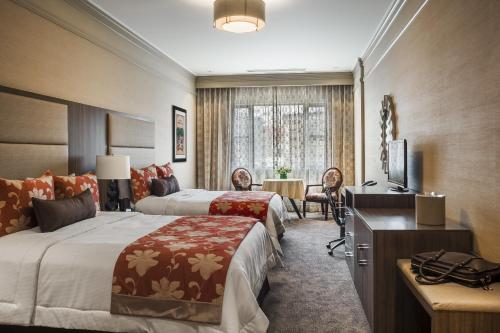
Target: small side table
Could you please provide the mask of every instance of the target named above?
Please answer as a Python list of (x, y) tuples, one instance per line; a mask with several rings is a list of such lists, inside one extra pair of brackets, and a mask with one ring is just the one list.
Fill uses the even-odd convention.
[(287, 197), (290, 201), (299, 219), (302, 219), (300, 212), (294, 200), (304, 200), (304, 189), (305, 187), (303, 179), (263, 179), (262, 190), (264, 191), (275, 192), (282, 197)]
[(435, 333), (493, 333), (499, 331), (500, 323), (500, 281), (490, 285), (491, 290), (486, 291), (481, 288), (470, 288), (454, 283), (448, 283), (440, 285), (421, 285), (415, 281), (415, 275), (411, 270), (410, 260), (400, 259), (397, 263), (400, 275), (396, 285), (396, 326), (397, 332), (420, 333), (430, 332)]

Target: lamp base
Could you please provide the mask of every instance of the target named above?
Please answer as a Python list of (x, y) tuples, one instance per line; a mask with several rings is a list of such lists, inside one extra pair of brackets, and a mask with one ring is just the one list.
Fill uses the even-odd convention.
[(123, 198), (125, 199), (120, 199), (118, 200), (119, 206), (119, 210), (123, 212), (124, 212), (131, 208), (130, 199), (128, 198)]
[(118, 208), (118, 198), (119, 194), (118, 189), (118, 185), (116, 180), (111, 180), (108, 188), (107, 195), (107, 202), (105, 203), (105, 207), (106, 211), (116, 211)]

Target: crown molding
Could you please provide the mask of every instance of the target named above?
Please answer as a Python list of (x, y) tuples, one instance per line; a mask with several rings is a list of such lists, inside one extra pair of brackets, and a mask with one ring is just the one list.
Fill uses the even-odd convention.
[(196, 80), (196, 88), (225, 88), (248, 87), (290, 86), (311, 85), (352, 85), (354, 81), (352, 72), (333, 72), (329, 73), (296, 73), (264, 74), (227, 75), (215, 76), (199, 76)]
[(194, 94), (195, 90), (194, 85), (195, 78), (194, 74), (173, 60), (168, 56), (87, 0), (46, 0), (42, 1), (32, 0), (10, 0), (20, 6), (72, 33), (108, 51), (147, 72), (167, 81), (178, 88), (182, 89)]
[(429, 1), (430, 0), (394, 0), (389, 8), (364, 52), (361, 58), (363, 61), (365, 72), (364, 78), (368, 78), (370, 74), (378, 65), (397, 42)]
[(382, 20), (379, 24), (374, 34), (370, 40), (368, 45), (363, 53), (361, 57), (362, 59), (366, 59), (371, 55), (374, 50), (379, 44), (381, 40), (393, 22), (395, 18), (406, 1), (407, 0), (393, 0), (392, 4), (389, 7), (384, 16)]

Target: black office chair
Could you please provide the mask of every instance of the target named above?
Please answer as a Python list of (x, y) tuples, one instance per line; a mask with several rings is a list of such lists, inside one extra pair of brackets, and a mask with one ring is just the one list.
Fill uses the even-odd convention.
[[(340, 246), (345, 244), (345, 207), (340, 197), (340, 201), (334, 201), (334, 196), (331, 195), (331, 190), (329, 187), (325, 187), (325, 193), (328, 200), (334, 220), (340, 228), (340, 237), (336, 239), (331, 241), (325, 246), (329, 249), (328, 254), (333, 256), (333, 250)], [(332, 244), (337, 243), (334, 245)]]

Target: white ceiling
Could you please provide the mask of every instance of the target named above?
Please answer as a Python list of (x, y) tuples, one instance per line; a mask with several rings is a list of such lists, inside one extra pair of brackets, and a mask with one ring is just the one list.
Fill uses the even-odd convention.
[(266, 0), (266, 26), (262, 31), (244, 34), (234, 34), (217, 30), (212, 27), (213, 14), (212, 9), (213, 0), (89, 0), (94, 4), (135, 33), (196, 75), (246, 74), (256, 70), (281, 70), (317, 72), (350, 71), (354, 67), (356, 60), (364, 51), (393, 0)]

